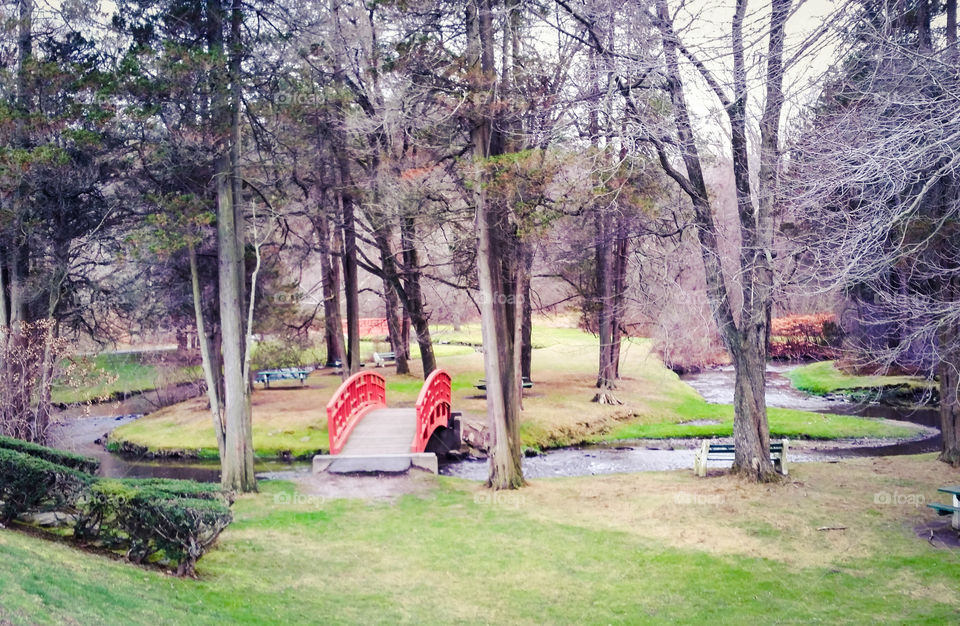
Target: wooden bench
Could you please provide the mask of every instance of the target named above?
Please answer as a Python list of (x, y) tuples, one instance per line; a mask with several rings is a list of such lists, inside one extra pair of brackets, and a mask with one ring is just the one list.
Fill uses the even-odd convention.
[[(706, 475), (707, 467), (707, 461), (712, 460), (733, 461), (735, 457), (735, 444), (713, 443), (705, 439), (696, 453), (694, 463), (694, 470), (696, 475), (702, 477)], [(778, 472), (784, 475), (788, 475), (787, 463), (788, 439), (770, 442), (770, 456)]]
[(373, 359), (377, 367), (383, 367), (389, 362), (396, 362), (396, 356), (395, 352), (386, 352), (382, 353), (374, 352), (373, 355)]
[[(522, 389), (529, 389), (533, 387), (533, 382), (528, 378), (524, 377), (522, 380)], [(486, 383), (485, 379), (482, 379), (474, 386), (478, 389), (482, 390), (486, 390)]]
[(953, 505), (948, 505), (937, 503), (928, 503), (927, 506), (935, 510), (940, 515), (952, 515), (951, 526), (956, 530), (960, 530), (960, 486), (939, 487), (938, 492), (948, 493), (952, 495)]
[(269, 388), (272, 381), (285, 380), (300, 380), (301, 386), (312, 371), (307, 369), (287, 368), (276, 370), (266, 370), (257, 372), (255, 376), (255, 382), (264, 384), (265, 388)]

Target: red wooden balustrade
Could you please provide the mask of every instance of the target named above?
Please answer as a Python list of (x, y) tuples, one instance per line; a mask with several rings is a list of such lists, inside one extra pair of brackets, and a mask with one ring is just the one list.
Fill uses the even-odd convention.
[(328, 428), (329, 434), (330, 454), (338, 454), (342, 449), (354, 427), (371, 410), (386, 407), (385, 378), (377, 372), (357, 372), (343, 382), (327, 405)]
[(410, 452), (418, 453), (424, 451), (431, 436), (438, 426), (447, 427), (451, 413), (451, 377), (445, 371), (438, 369), (433, 371), (424, 383), (416, 404), (416, 431)]

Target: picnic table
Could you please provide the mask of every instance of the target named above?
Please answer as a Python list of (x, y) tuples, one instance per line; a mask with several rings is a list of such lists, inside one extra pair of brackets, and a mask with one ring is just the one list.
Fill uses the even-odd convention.
[(937, 503), (928, 503), (927, 506), (937, 511), (938, 515), (952, 515), (951, 525), (955, 530), (960, 530), (960, 486), (946, 486), (938, 489), (939, 492), (952, 494), (952, 505), (948, 505)]
[[(533, 387), (533, 383), (528, 377), (522, 377), (522, 389), (529, 389)], [(486, 383), (485, 379), (482, 379), (474, 386), (478, 389), (482, 390), (486, 390)]]
[(269, 388), (272, 381), (285, 380), (299, 380), (301, 384), (304, 384), (311, 371), (310, 369), (288, 368), (273, 370), (265, 370), (257, 372), (255, 376), (255, 382), (264, 384), (265, 388)]

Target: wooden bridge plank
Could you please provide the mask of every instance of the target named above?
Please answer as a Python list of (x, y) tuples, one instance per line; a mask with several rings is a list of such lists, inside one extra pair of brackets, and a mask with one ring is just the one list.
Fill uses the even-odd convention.
[(355, 426), (342, 451), (343, 455), (401, 454), (409, 452), (416, 432), (416, 414), (414, 409), (383, 408), (372, 411), (368, 414)]

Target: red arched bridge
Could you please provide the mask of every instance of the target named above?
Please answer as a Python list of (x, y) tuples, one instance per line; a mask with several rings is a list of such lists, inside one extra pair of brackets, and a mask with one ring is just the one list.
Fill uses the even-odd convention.
[(414, 467), (437, 472), (436, 450), (459, 446), (459, 426), (451, 411), (451, 378), (444, 370), (435, 370), (428, 376), (421, 389), (415, 408), (388, 408), (386, 398), (386, 384), (383, 375), (370, 371), (358, 372), (344, 381), (326, 406), (331, 454), (315, 456), (313, 463), (315, 472), (327, 471), (335, 473), (374, 472), (402, 472)]

